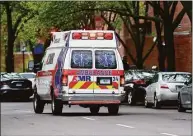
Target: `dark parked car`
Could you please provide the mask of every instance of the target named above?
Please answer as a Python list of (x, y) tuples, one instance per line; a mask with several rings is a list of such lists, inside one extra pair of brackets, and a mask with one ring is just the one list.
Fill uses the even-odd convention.
[(133, 70), (129, 70), (125, 72), (125, 83), (124, 89), (126, 92), (126, 94), (124, 102), (128, 102), (129, 105), (134, 105), (138, 102), (142, 102), (144, 105), (144, 97), (146, 92), (144, 88), (145, 87), (148, 85), (148, 81), (155, 75), (156, 71), (150, 70), (140, 70), (137, 69)]
[(19, 98), (25, 100), (29, 100), (30, 96), (32, 96), (33, 92), (32, 88), (32, 84), (31, 81), (28, 80), (16, 73), (8, 73), (1, 75), (0, 82), (0, 100), (14, 99)]
[(192, 108), (192, 78), (187, 82), (185, 84), (180, 90), (178, 94), (178, 111), (181, 112), (185, 112), (187, 110), (191, 110)]

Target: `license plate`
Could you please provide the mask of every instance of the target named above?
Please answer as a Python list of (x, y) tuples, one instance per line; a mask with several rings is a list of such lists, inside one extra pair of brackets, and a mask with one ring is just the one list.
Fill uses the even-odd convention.
[(16, 84), (17, 88), (18, 87), (22, 86), (22, 84)]
[(100, 79), (100, 84), (110, 84), (111, 83), (110, 79)]

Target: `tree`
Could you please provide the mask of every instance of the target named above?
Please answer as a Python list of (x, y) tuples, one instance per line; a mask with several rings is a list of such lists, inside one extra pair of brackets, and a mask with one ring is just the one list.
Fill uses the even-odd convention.
[[(180, 11), (176, 17), (177, 18), (174, 18), (175, 10), (176, 12), (176, 7), (178, 3), (178, 1), (162, 1), (162, 5), (158, 2), (148, 1), (147, 3), (153, 7), (154, 11), (154, 13), (158, 16), (163, 20), (164, 32), (164, 37), (166, 52), (167, 62), (168, 66), (167, 70), (170, 71), (175, 71), (175, 56), (174, 39), (174, 35), (173, 33), (178, 26), (181, 21), (183, 17), (186, 12), (184, 8)], [(161, 45), (157, 45), (160, 46), (158, 47), (159, 53), (162, 60), (162, 64), (163, 66), (163, 61), (165, 60), (165, 56), (161, 56), (162, 51), (163, 47), (160, 47)], [(158, 27), (157, 31), (160, 31)], [(157, 34), (160, 35), (161, 33)], [(162, 57), (163, 57), (164, 57), (163, 60)]]
[[(108, 20), (109, 16), (105, 16), (104, 13), (113, 13), (117, 15), (115, 20), (120, 18), (124, 24), (134, 43), (135, 48), (136, 52), (136, 57), (131, 53), (130, 49), (125, 42), (121, 39), (119, 35), (117, 33), (117, 36), (121, 43), (123, 45), (132, 61), (139, 69), (143, 68), (143, 65), (145, 61), (148, 57), (155, 46), (155, 42), (152, 46), (151, 44), (149, 51), (145, 53), (144, 51), (145, 41), (145, 37), (147, 30), (147, 24), (148, 20), (155, 20), (157, 19), (153, 17), (149, 17), (147, 13), (148, 11), (148, 5), (137, 1), (128, 2), (124, 2), (120, 1), (122, 2), (113, 2), (109, 3), (105, 2), (101, 2), (95, 9), (91, 9), (87, 8), (83, 10), (91, 11), (94, 10), (102, 12), (101, 16), (108, 25), (110, 29), (116, 30), (116, 27), (113, 25), (115, 21), (112, 21)], [(143, 23), (140, 21), (143, 20)]]
[(19, 33), (22, 29), (23, 27), (23, 23), (28, 23), (26, 22), (35, 16), (33, 15), (37, 14), (26, 5), (28, 3), (22, 2), (11, 2), (7, 1), (5, 2), (1, 2), (0, 4), (1, 4), (5, 7), (7, 19), (7, 30), (8, 34), (7, 45), (6, 62), (6, 71), (9, 72), (13, 72), (14, 70), (14, 57), (13, 55), (14, 43)]
[(181, 1), (182, 4), (191, 22), (192, 24), (192, 1)]

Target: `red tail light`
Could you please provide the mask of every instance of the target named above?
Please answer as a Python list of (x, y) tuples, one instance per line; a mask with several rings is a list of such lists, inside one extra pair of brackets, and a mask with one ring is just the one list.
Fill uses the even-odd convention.
[(134, 80), (133, 82), (137, 84), (144, 84), (146, 83), (142, 80)]
[(125, 80), (124, 76), (120, 76), (120, 86), (124, 86), (125, 82)]
[(4, 85), (8, 85), (8, 83), (6, 82), (0, 82), (0, 86), (2, 87)]
[(66, 75), (62, 75), (62, 84), (63, 86), (67, 86), (68, 84), (68, 76)]
[(165, 89), (169, 89), (169, 87), (165, 84), (161, 85), (160, 84), (160, 88)]

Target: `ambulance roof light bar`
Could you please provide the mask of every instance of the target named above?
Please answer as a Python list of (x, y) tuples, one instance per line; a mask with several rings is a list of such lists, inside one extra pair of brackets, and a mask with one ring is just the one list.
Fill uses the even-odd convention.
[(113, 33), (96, 32), (94, 33), (95, 32), (88, 33), (90, 32), (75, 32), (73, 33), (72, 34), (72, 39), (77, 40), (81, 40), (79, 39), (86, 40), (112, 40), (113, 38)]

